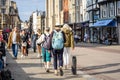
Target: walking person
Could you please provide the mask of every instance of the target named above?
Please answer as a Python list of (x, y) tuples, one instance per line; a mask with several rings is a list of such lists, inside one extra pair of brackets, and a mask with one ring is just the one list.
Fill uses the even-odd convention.
[(64, 66), (66, 70), (68, 68), (70, 64), (69, 65), (70, 57), (70, 49), (71, 47), (73, 51), (74, 49), (74, 42), (73, 33), (71, 28), (68, 24), (64, 24), (62, 30), (65, 34), (66, 40), (65, 44), (64, 42), (64, 47), (63, 58)]
[(42, 56), (44, 63), (44, 67), (45, 65), (46, 72), (49, 72), (50, 65), (51, 59), (51, 52), (49, 51), (50, 47), (50, 41), (49, 43), (50, 36), (50, 32), (49, 34), (50, 28), (48, 27), (45, 28), (45, 33), (41, 35), (41, 38), (45, 40), (44, 41), (42, 45), (41, 44), (42, 52)]
[(1, 56), (2, 61), (3, 59), (4, 65), (3, 65), (5, 68), (7, 63), (6, 62), (6, 53), (5, 46), (6, 42), (4, 37), (6, 36), (3, 35), (3, 31), (1, 29), (0, 31), (0, 52), (2, 53)]
[(38, 38), (36, 42), (37, 46), (37, 51), (38, 51), (37, 55), (38, 53), (37, 57), (40, 58), (41, 56), (41, 37), (40, 39), (41, 34), (41, 30), (39, 29), (38, 28), (37, 33)]
[[(54, 67), (55, 73), (54, 71), (55, 75), (58, 75), (58, 66), (59, 68), (60, 74), (60, 76), (63, 76), (63, 68), (62, 70), (63, 66), (63, 57), (64, 43), (66, 42), (65, 35), (63, 31), (60, 30), (62, 29), (58, 26), (55, 26), (55, 28), (53, 32), (52, 32), (50, 36), (51, 48), (53, 55), (54, 63), (53, 61), (54, 65)], [(59, 62), (59, 66), (58, 65), (58, 60)]]
[(34, 31), (33, 30), (31, 38), (31, 43), (34, 54), (36, 51), (36, 46), (37, 34), (36, 35)]
[(29, 48), (31, 47), (30, 36), (28, 31), (26, 30), (25, 29), (26, 40), (27, 44), (26, 49), (26, 56), (28, 56), (29, 52)]
[(8, 40), (8, 48), (12, 47), (12, 48), (14, 59), (17, 59), (18, 51), (18, 45), (20, 42), (20, 33), (18, 32), (18, 28), (16, 27), (15, 26), (13, 30), (10, 34)]
[(21, 45), (22, 53), (21, 58), (25, 57), (27, 55), (26, 51), (27, 45), (27, 37), (25, 33), (25, 30), (22, 30), (21, 39)]

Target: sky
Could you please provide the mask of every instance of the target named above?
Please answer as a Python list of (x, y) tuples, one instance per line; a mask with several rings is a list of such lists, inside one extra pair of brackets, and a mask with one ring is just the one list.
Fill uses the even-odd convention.
[(18, 9), (20, 18), (23, 22), (24, 21), (28, 20), (33, 11), (39, 10), (44, 11), (45, 11), (45, 0), (11, 0), (14, 1), (18, 4), (17, 5)]

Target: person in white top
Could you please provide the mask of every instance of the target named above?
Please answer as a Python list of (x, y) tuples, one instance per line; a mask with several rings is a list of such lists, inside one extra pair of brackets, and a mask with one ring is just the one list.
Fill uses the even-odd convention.
[(8, 39), (8, 43), (7, 47), (9, 48), (12, 47), (12, 48), (14, 59), (17, 59), (18, 51), (18, 44), (20, 44), (20, 33), (18, 32), (18, 28), (16, 27), (15, 26), (12, 32), (11, 32)]
[(43, 40), (44, 41), (41, 45), (42, 52), (42, 56), (44, 63), (44, 67), (45, 65), (46, 72), (49, 72), (50, 63), (51, 59), (51, 53), (48, 49), (48, 45), (46, 45), (50, 43), (47, 43), (47, 39), (49, 42), (50, 34), (49, 32), (50, 28), (48, 27), (45, 28), (45, 33), (42, 34), (41, 37)]

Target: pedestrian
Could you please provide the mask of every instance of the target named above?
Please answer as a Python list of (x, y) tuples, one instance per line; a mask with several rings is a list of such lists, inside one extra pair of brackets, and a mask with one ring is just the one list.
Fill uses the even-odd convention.
[(16, 27), (15, 26), (13, 30), (10, 34), (8, 40), (8, 48), (12, 47), (12, 48), (14, 59), (17, 59), (18, 51), (18, 44), (20, 44), (20, 33), (18, 32), (18, 28)]
[(36, 51), (36, 46), (37, 34), (36, 35), (34, 31), (33, 30), (31, 38), (31, 43), (34, 54)]
[(29, 53), (29, 48), (31, 47), (30, 36), (28, 31), (26, 30), (25, 29), (26, 41), (27, 43), (26, 52), (27, 56), (26, 54), (27, 57)]
[[(58, 75), (58, 66), (59, 68), (60, 74), (60, 76), (63, 76), (63, 68), (62, 70), (63, 66), (63, 57), (64, 43), (66, 42), (65, 35), (63, 31), (60, 30), (62, 29), (58, 26), (55, 26), (55, 28), (52, 32), (50, 36), (51, 48), (53, 55), (54, 63), (53, 61), (54, 65), (54, 68), (55, 72), (54, 70), (55, 75)], [(58, 65), (58, 60), (59, 62), (59, 66)]]
[(87, 33), (85, 33), (84, 38), (84, 42), (89, 42), (89, 37)]
[(41, 56), (41, 40), (40, 35), (41, 37), (41, 30), (39, 29), (38, 28), (37, 33), (38, 38), (36, 42), (37, 46), (38, 55), (37, 56), (39, 59)]
[(49, 72), (50, 65), (51, 59), (51, 52), (49, 51), (50, 47), (50, 41), (49, 43), (50, 36), (50, 32), (49, 34), (50, 29), (51, 28), (47, 27), (46, 26), (45, 33), (44, 32), (41, 36), (42, 39), (44, 39), (44, 41), (41, 46), (42, 50), (42, 56), (44, 63), (44, 67), (45, 65), (46, 72)]
[(79, 42), (80, 38), (75, 32), (74, 39), (76, 44)]
[(71, 47), (73, 51), (74, 47), (74, 42), (73, 33), (71, 28), (68, 24), (64, 24), (62, 30), (65, 34), (66, 40), (65, 44), (64, 42), (64, 47), (63, 58), (64, 66), (66, 70), (70, 64), (69, 65), (70, 57), (70, 49)]
[(3, 36), (3, 32), (4, 31), (0, 30), (0, 52), (2, 53), (1, 57), (2, 57), (4, 64), (4, 66), (5, 68), (7, 63), (6, 62), (6, 53), (5, 46), (6, 42), (4, 37), (6, 36)]
[(27, 45), (27, 37), (25, 33), (25, 30), (22, 30), (21, 39), (21, 45), (22, 53), (21, 58), (25, 57), (27, 55), (26, 51)]

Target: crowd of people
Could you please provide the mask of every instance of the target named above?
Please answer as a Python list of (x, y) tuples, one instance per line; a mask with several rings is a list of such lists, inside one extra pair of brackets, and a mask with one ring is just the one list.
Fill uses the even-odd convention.
[[(44, 66), (47, 73), (48, 72), (49, 74), (50, 70), (51, 58), (53, 58), (54, 74), (57, 75), (59, 70), (60, 75), (63, 76), (63, 66), (66, 70), (69, 66), (70, 68), (70, 47), (73, 51), (74, 47), (74, 39), (72, 30), (70, 26), (66, 24), (64, 24), (63, 27), (55, 26), (54, 25), (54, 29), (51, 33), (50, 30), (50, 28), (48, 27), (45, 28), (44, 33), (41, 33), (41, 31), (39, 28), (36, 33), (33, 31), (31, 36), (29, 35), (25, 29), (21, 30), (21, 31), (16, 27), (11, 31), (8, 38), (8, 42), (5, 42), (4, 39), (0, 37), (0, 39), (2, 42), (7, 44), (7, 48), (12, 48), (13, 55), (13, 59), (17, 59), (18, 57), (18, 49), (20, 48), (21, 53), (21, 58), (26, 58), (24, 57), (28, 56), (29, 49), (27, 48), (31, 47), (30, 49), (34, 50), (33, 51), (33, 52), (37, 52), (37, 57), (41, 59), (43, 59)], [(2, 51), (0, 53), (3, 57), (2, 59), (4, 59), (4, 56), (7, 56), (2, 54), (6, 53)]]

